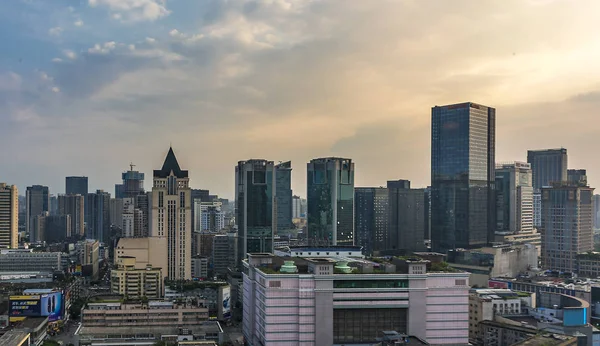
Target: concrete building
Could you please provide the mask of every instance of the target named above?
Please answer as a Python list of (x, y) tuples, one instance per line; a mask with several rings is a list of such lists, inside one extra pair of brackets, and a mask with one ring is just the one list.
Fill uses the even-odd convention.
[(429, 212), (428, 203), (425, 189), (414, 189), (410, 188), (410, 181), (406, 180), (387, 181), (387, 189), (389, 193), (389, 224), (388, 235), (385, 240), (387, 245), (386, 250), (393, 254), (402, 254), (410, 252), (426, 251), (425, 241), (426, 227)]
[(62, 254), (59, 252), (34, 252), (31, 250), (12, 249), (8, 250), (2, 250), (0, 253), (0, 272), (16, 272), (39, 271), (46, 271), (51, 272), (63, 270), (62, 265)]
[(276, 203), (277, 227), (278, 232), (283, 232), (283, 231), (295, 228), (292, 222), (292, 199), (291, 178), (292, 172), (291, 161), (281, 162), (275, 166), (276, 182), (276, 195), (275, 199)]
[(65, 178), (66, 185), (65, 195), (76, 195), (78, 194), (85, 197), (88, 192), (88, 177), (82, 176), (69, 176)]
[(100, 242), (94, 239), (87, 239), (82, 241), (81, 241), (76, 244), (77, 251), (79, 255), (79, 261), (82, 266), (83, 275), (91, 277), (91, 280), (97, 280), (98, 276), (100, 257)]
[(487, 286), (488, 280), (494, 277), (515, 277), (519, 275), (536, 269), (538, 265), (538, 253), (536, 247), (530, 244), (522, 245), (501, 245), (476, 249), (458, 249), (448, 251), (448, 256), (447, 260), (451, 267), (466, 271), (471, 273), (470, 280), (471, 284), (483, 287)]
[(208, 257), (197, 256), (192, 258), (192, 277), (195, 278), (199, 278), (204, 279), (208, 277), (209, 269), (209, 257)]
[(298, 196), (294, 195), (292, 199), (292, 218), (294, 219), (298, 219), (304, 217), (303, 214), (302, 209), (301, 198)]
[(207, 257), (211, 257), (213, 253), (213, 239), (219, 233), (199, 232), (201, 233), (195, 232), (194, 235), (196, 247), (194, 250), (194, 255), (198, 256)]
[(596, 194), (593, 197), (593, 203), (594, 209), (593, 213), (594, 221), (594, 230), (600, 230), (600, 195)]
[(307, 196), (308, 210), (307, 214), (308, 224), (308, 245), (319, 246), (342, 245), (354, 245), (354, 164), (351, 159), (334, 157), (312, 159), (307, 165)]
[[(243, 286), (243, 331), (246, 342), (250, 345), (281, 345), (285, 344), (308, 345), (372, 344), (378, 341), (382, 331), (393, 330), (403, 334), (412, 335), (433, 345), (464, 345), (468, 343), (468, 272), (427, 272), (427, 261), (405, 261), (406, 270), (397, 270), (397, 266), (391, 263), (376, 263), (361, 259), (347, 260), (332, 256), (325, 256), (317, 258), (280, 257), (269, 254), (249, 254), (248, 260), (244, 261)], [(375, 268), (385, 273), (374, 274)]]
[(167, 251), (168, 264), (167, 269), (167, 277), (172, 280), (191, 280), (191, 242), (192, 224), (191, 213), (192, 207), (188, 171), (180, 168), (172, 148), (170, 148), (161, 169), (153, 172), (154, 181), (152, 191), (152, 237), (166, 237), (168, 242)]
[(122, 199), (122, 220), (121, 233), (123, 237), (143, 237), (144, 231), (144, 214), (142, 210), (136, 207), (136, 198), (127, 197)]
[(120, 238), (115, 250), (115, 259), (117, 260), (121, 257), (133, 257), (136, 259), (135, 264), (135, 269), (145, 269), (148, 265), (154, 268), (161, 268), (163, 277), (165, 277), (167, 273), (166, 269), (167, 267), (167, 237), (148, 237), (144, 238)]
[(27, 187), (26, 192), (26, 230), (31, 234), (33, 227), (32, 222), (32, 218), (46, 213), (50, 211), (50, 198), (48, 186), (34, 185)]
[(458, 248), (476, 248), (486, 246), (493, 240), (496, 226), (495, 171), (495, 109), (470, 102), (458, 104), (432, 107), (431, 161), (431, 242), (433, 251), (444, 253), (448, 250)]
[(109, 205), (109, 211), (110, 225), (115, 227), (122, 228), (123, 226), (123, 210), (124, 208), (123, 203), (123, 199), (119, 198), (111, 198)]
[(83, 237), (85, 230), (85, 207), (84, 196), (80, 195), (58, 195), (58, 211), (59, 215), (70, 215), (71, 225), (71, 236)]
[(222, 202), (217, 201), (205, 202), (198, 200), (194, 200), (194, 207), (195, 211), (194, 230), (196, 232), (211, 232), (215, 233), (224, 229), (225, 227), (225, 214), (222, 210)]
[(72, 232), (71, 228), (72, 224), (70, 215), (50, 215), (45, 217), (45, 238), (44, 240), (48, 243), (58, 243), (64, 241), (72, 236)]
[(238, 267), (248, 252), (273, 252), (273, 239), (277, 229), (276, 193), (276, 178), (274, 162), (261, 159), (252, 159), (247, 161), (239, 161), (235, 168), (236, 204), (236, 223), (238, 227)]
[(150, 299), (158, 299), (163, 297), (163, 280), (161, 268), (155, 268), (150, 265), (143, 269), (136, 269), (136, 258), (121, 256), (116, 261), (117, 268), (111, 271), (111, 287), (112, 293), (123, 295), (129, 298), (137, 298), (146, 297)]
[(180, 304), (169, 302), (155, 301), (151, 301), (146, 304), (106, 303), (89, 303), (81, 312), (81, 320), (83, 325), (87, 327), (117, 327), (126, 326), (130, 328), (154, 326), (159, 327), (163, 326), (167, 327), (174, 326), (194, 326), (208, 320), (209, 315), (207, 307), (203, 307), (203, 302), (199, 301), (195, 305), (191, 301), (184, 304)]
[(588, 184), (587, 177), (587, 173), (586, 169), (568, 169), (567, 172), (567, 181), (572, 183), (576, 185), (585, 186), (589, 185)]
[(101, 242), (108, 242), (110, 239), (110, 200), (111, 198), (109, 193), (102, 190), (97, 190), (96, 193), (89, 193), (86, 198), (86, 208), (88, 215), (86, 218), (86, 238), (95, 239)]
[(354, 220), (355, 242), (357, 246), (361, 246), (365, 254), (371, 255), (375, 252), (378, 252), (387, 249), (389, 244), (388, 237), (389, 213), (388, 204), (389, 198), (388, 193), (388, 189), (381, 187), (377, 188), (373, 187), (355, 187), (354, 205), (355, 209), (354, 214)]
[(532, 176), (530, 164), (521, 162), (515, 162), (513, 163), (497, 164), (496, 169), (497, 213), (497, 227), (496, 234), (532, 233), (534, 229), (533, 220), (533, 197)]
[(19, 239), (18, 236), (18, 219), (19, 209), (18, 190), (16, 185), (8, 185), (4, 183), (0, 183), (0, 248), (17, 248)]
[(530, 244), (536, 247), (538, 253), (538, 257), (541, 258), (541, 234), (534, 229), (534, 231), (525, 233), (509, 234), (496, 234), (495, 238), (495, 242), (500, 244), (504, 244), (521, 245)]
[(542, 268), (568, 272), (574, 272), (576, 268), (576, 258), (577, 254), (593, 251), (593, 234), (592, 199), (594, 188), (564, 182), (555, 184), (551, 187), (542, 187)]
[(220, 277), (226, 277), (231, 267), (232, 271), (237, 265), (236, 258), (238, 258), (237, 249), (238, 251), (238, 238), (236, 233), (228, 233), (226, 234), (221, 234), (213, 236), (212, 257), (211, 256), (214, 275)]
[[(469, 296), (469, 339), (472, 344), (479, 344), (482, 339), (479, 323), (483, 321), (493, 321), (496, 315), (514, 315), (523, 313), (523, 307), (528, 306), (535, 306), (535, 297), (532, 298), (531, 294), (520, 294), (507, 289), (471, 289)], [(524, 301), (530, 304), (526, 305)]]

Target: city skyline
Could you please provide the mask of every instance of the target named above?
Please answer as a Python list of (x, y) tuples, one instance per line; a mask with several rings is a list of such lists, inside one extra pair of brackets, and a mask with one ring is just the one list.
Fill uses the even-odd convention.
[[(600, 67), (593, 16), (600, 4), (590, 1), (576, 6), (564, 1), (510, 1), (500, 4), (463, 1), (417, 6), (412, 2), (329, 2), (277, 1), (244, 7), (238, 2), (144, 1), (147, 7), (115, 6), (115, 1), (84, 1), (79, 3), (31, 0), (0, 3), (1, 35), (14, 47), (0, 58), (1, 146), (13, 148), (0, 154), (0, 159), (14, 164), (2, 168), (2, 180), (18, 186), (20, 191), (33, 184), (49, 185), (53, 191), (64, 191), (64, 176), (81, 174), (90, 177), (90, 189), (110, 191), (132, 160), (146, 174), (162, 163), (154, 156), (172, 142), (181, 160), (187, 162), (192, 186), (206, 188), (230, 199), (235, 194), (231, 164), (252, 157), (282, 160), (301, 165), (316, 157), (332, 156), (351, 157), (358, 167), (355, 186), (380, 186), (390, 179), (410, 179), (415, 187), (426, 187), (429, 181), (429, 110), (431, 106), (469, 101), (492, 105), (498, 110), (497, 161), (526, 161), (526, 149), (566, 147), (571, 154), (571, 168), (587, 168), (591, 186), (600, 185), (600, 163), (587, 160), (598, 120), (594, 117), (600, 98), (595, 67)], [(292, 186), (298, 195), (306, 191), (304, 174), (295, 172)], [(464, 46), (473, 47), (471, 54), (464, 54)]]

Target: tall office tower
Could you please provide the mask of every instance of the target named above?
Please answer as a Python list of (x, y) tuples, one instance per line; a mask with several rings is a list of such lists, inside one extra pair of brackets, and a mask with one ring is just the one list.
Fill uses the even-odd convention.
[(109, 204), (109, 212), (110, 226), (115, 227), (119, 229), (123, 229), (123, 221), (124, 203), (123, 199), (117, 198), (111, 198)]
[(356, 246), (361, 246), (364, 254), (371, 255), (378, 251), (387, 249), (388, 225), (388, 203), (389, 197), (387, 188), (379, 187), (358, 187), (354, 189), (355, 193), (354, 198), (354, 228), (355, 236), (354, 241)]
[(115, 184), (115, 198), (121, 199), (124, 197), (125, 193), (125, 186), (122, 184)]
[(495, 218), (496, 211), (495, 200), (495, 109), (473, 103), (466, 103), (432, 107), (432, 138), (431, 171), (432, 187), (431, 202), (432, 206), (431, 241), (433, 250), (444, 253), (448, 250), (458, 248), (473, 248), (487, 245), (494, 236), (496, 223)]
[(8, 185), (5, 183), (0, 183), (0, 247), (18, 248), (18, 225), (19, 203), (18, 189), (17, 189), (16, 185)]
[(120, 198), (125, 199), (130, 198), (132, 203), (127, 204), (127, 211), (122, 211), (128, 215), (125, 217), (128, 221), (135, 220), (135, 224), (131, 224), (131, 232), (123, 230), (122, 235), (129, 234), (133, 236), (133, 229), (136, 228), (135, 235), (137, 237), (147, 237), (149, 233), (149, 220), (148, 197), (144, 190), (144, 174), (133, 170), (134, 165), (130, 163), (130, 170), (122, 173), (122, 184), (115, 185), (115, 192), (119, 194)]
[(46, 241), (46, 219), (48, 216), (48, 212), (45, 212), (38, 215), (31, 217), (30, 223), (30, 227), (29, 238), (32, 243), (38, 242), (42, 242)]
[(71, 237), (71, 215), (50, 215), (45, 218), (45, 241), (49, 243), (53, 243), (62, 242)]
[(69, 195), (73, 194), (74, 195), (78, 194), (85, 197), (88, 192), (88, 177), (82, 176), (71, 176), (66, 178), (66, 194)]
[(567, 181), (571, 182), (575, 184), (583, 186), (587, 186), (588, 185), (587, 178), (587, 173), (586, 169), (568, 169), (567, 172)]
[(167, 277), (172, 280), (191, 280), (191, 237), (192, 229), (191, 208), (191, 190), (189, 186), (188, 170), (181, 170), (172, 148), (170, 148), (161, 169), (153, 172), (152, 205), (152, 237), (167, 237), (168, 249), (167, 248), (168, 260)]
[(550, 187), (542, 187), (542, 268), (547, 269), (568, 272), (573, 272), (577, 270), (576, 258), (577, 254), (593, 251), (593, 213), (592, 198), (594, 189), (587, 186), (583, 186), (567, 182), (561, 183), (555, 183)]
[(277, 229), (276, 200), (276, 176), (274, 162), (261, 159), (252, 159), (247, 161), (239, 161), (235, 169), (236, 197), (236, 222), (238, 226), (238, 265), (241, 269), (241, 261), (246, 258), (247, 253), (262, 252), (273, 253), (273, 239)]
[(276, 199), (277, 221), (277, 228), (278, 232), (295, 228), (294, 227), (292, 221), (292, 200), (291, 177), (292, 172), (291, 161), (289, 161), (280, 163), (275, 166), (276, 178)]
[(49, 212), (51, 216), (55, 216), (58, 215), (58, 200), (57, 196), (53, 195), (50, 195), (49, 200)]
[(225, 214), (222, 210), (222, 202), (215, 201), (211, 202), (202, 202), (198, 200), (194, 200), (194, 207), (195, 211), (194, 230), (196, 232), (210, 232), (215, 233), (225, 228)]
[(70, 215), (71, 227), (71, 235), (74, 237), (83, 237), (85, 233), (85, 225), (84, 218), (85, 220), (84, 196), (80, 195), (65, 195), (59, 194), (58, 199), (58, 211), (59, 215)]
[[(210, 194), (209, 190), (197, 189), (192, 189), (191, 191), (191, 195), (192, 205), (195, 206), (196, 201), (197, 202), (209, 202), (210, 198), (209, 196)], [(196, 208), (194, 207), (192, 209), (192, 219), (194, 222), (198, 219), (196, 216)], [(193, 228), (195, 231), (195, 226)]]
[(426, 240), (430, 240), (431, 238), (431, 188), (429, 185), (428, 187), (424, 189), (425, 195), (426, 211), (425, 220), (424, 239)]
[(307, 194), (308, 208), (307, 212), (308, 224), (308, 236), (309, 244), (317, 246), (338, 245), (354, 245), (354, 164), (351, 159), (331, 157), (314, 159), (307, 164)]
[(532, 183), (534, 191), (533, 201), (534, 199), (534, 227), (539, 229), (542, 225), (541, 217), (542, 207), (541, 187), (549, 186), (554, 182), (568, 181), (567, 171), (568, 163), (567, 149), (561, 148), (559, 149), (527, 150), (527, 162), (531, 165), (532, 173)]
[(505, 234), (510, 233), (528, 233), (533, 232), (533, 198), (532, 175), (530, 164), (521, 162), (513, 162), (515, 163), (497, 164), (496, 170), (497, 210), (497, 233)]
[(87, 220), (87, 228), (86, 237), (90, 239), (95, 239), (101, 242), (108, 242), (110, 238), (110, 193), (101, 190), (97, 190), (96, 193), (91, 193), (87, 195), (87, 210), (89, 214)]
[(425, 235), (426, 219), (429, 213), (429, 208), (425, 189), (410, 189), (410, 181), (406, 180), (387, 181), (388, 201), (389, 205), (388, 230), (388, 234), (385, 240), (386, 246), (386, 250), (393, 254), (404, 254), (408, 252), (425, 251)]
[(151, 210), (150, 206), (151, 194), (149, 193), (145, 193), (137, 196), (136, 197), (135, 205), (138, 212), (141, 216), (141, 224), (139, 228), (141, 233), (141, 237), (148, 237), (150, 233), (150, 217), (151, 219), (150, 210)]
[(46, 212), (49, 212), (50, 208), (50, 198), (48, 186), (34, 185), (26, 188), (26, 229), (31, 235), (32, 229), (32, 218), (41, 215)]
[(292, 199), (292, 218), (295, 219), (301, 218), (302, 216), (301, 198), (299, 196), (295, 196), (295, 194)]
[(533, 185), (534, 190), (539, 190), (543, 187), (549, 186), (553, 183), (567, 181), (567, 172), (568, 162), (567, 149), (563, 148), (558, 149), (528, 150), (527, 155), (527, 162), (531, 165)]
[(594, 219), (594, 229), (600, 229), (600, 195), (595, 195), (594, 194), (593, 199), (594, 215), (593, 213)]

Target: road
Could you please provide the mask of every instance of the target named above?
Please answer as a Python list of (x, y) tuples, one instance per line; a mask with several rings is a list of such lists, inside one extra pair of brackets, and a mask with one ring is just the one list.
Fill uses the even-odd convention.
[(64, 331), (57, 335), (53, 336), (49, 336), (49, 339), (57, 341), (62, 341), (64, 346), (66, 346), (71, 343), (76, 346), (79, 346), (79, 340), (78, 336), (74, 335), (78, 327), (78, 322), (68, 321), (65, 326)]

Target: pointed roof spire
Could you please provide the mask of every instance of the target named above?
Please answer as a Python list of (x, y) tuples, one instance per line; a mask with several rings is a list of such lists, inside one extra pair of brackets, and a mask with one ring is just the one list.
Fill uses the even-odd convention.
[(154, 170), (154, 177), (166, 178), (173, 172), (174, 175), (179, 178), (184, 178), (188, 177), (188, 170), (181, 170), (171, 145), (166, 157), (161, 170)]

